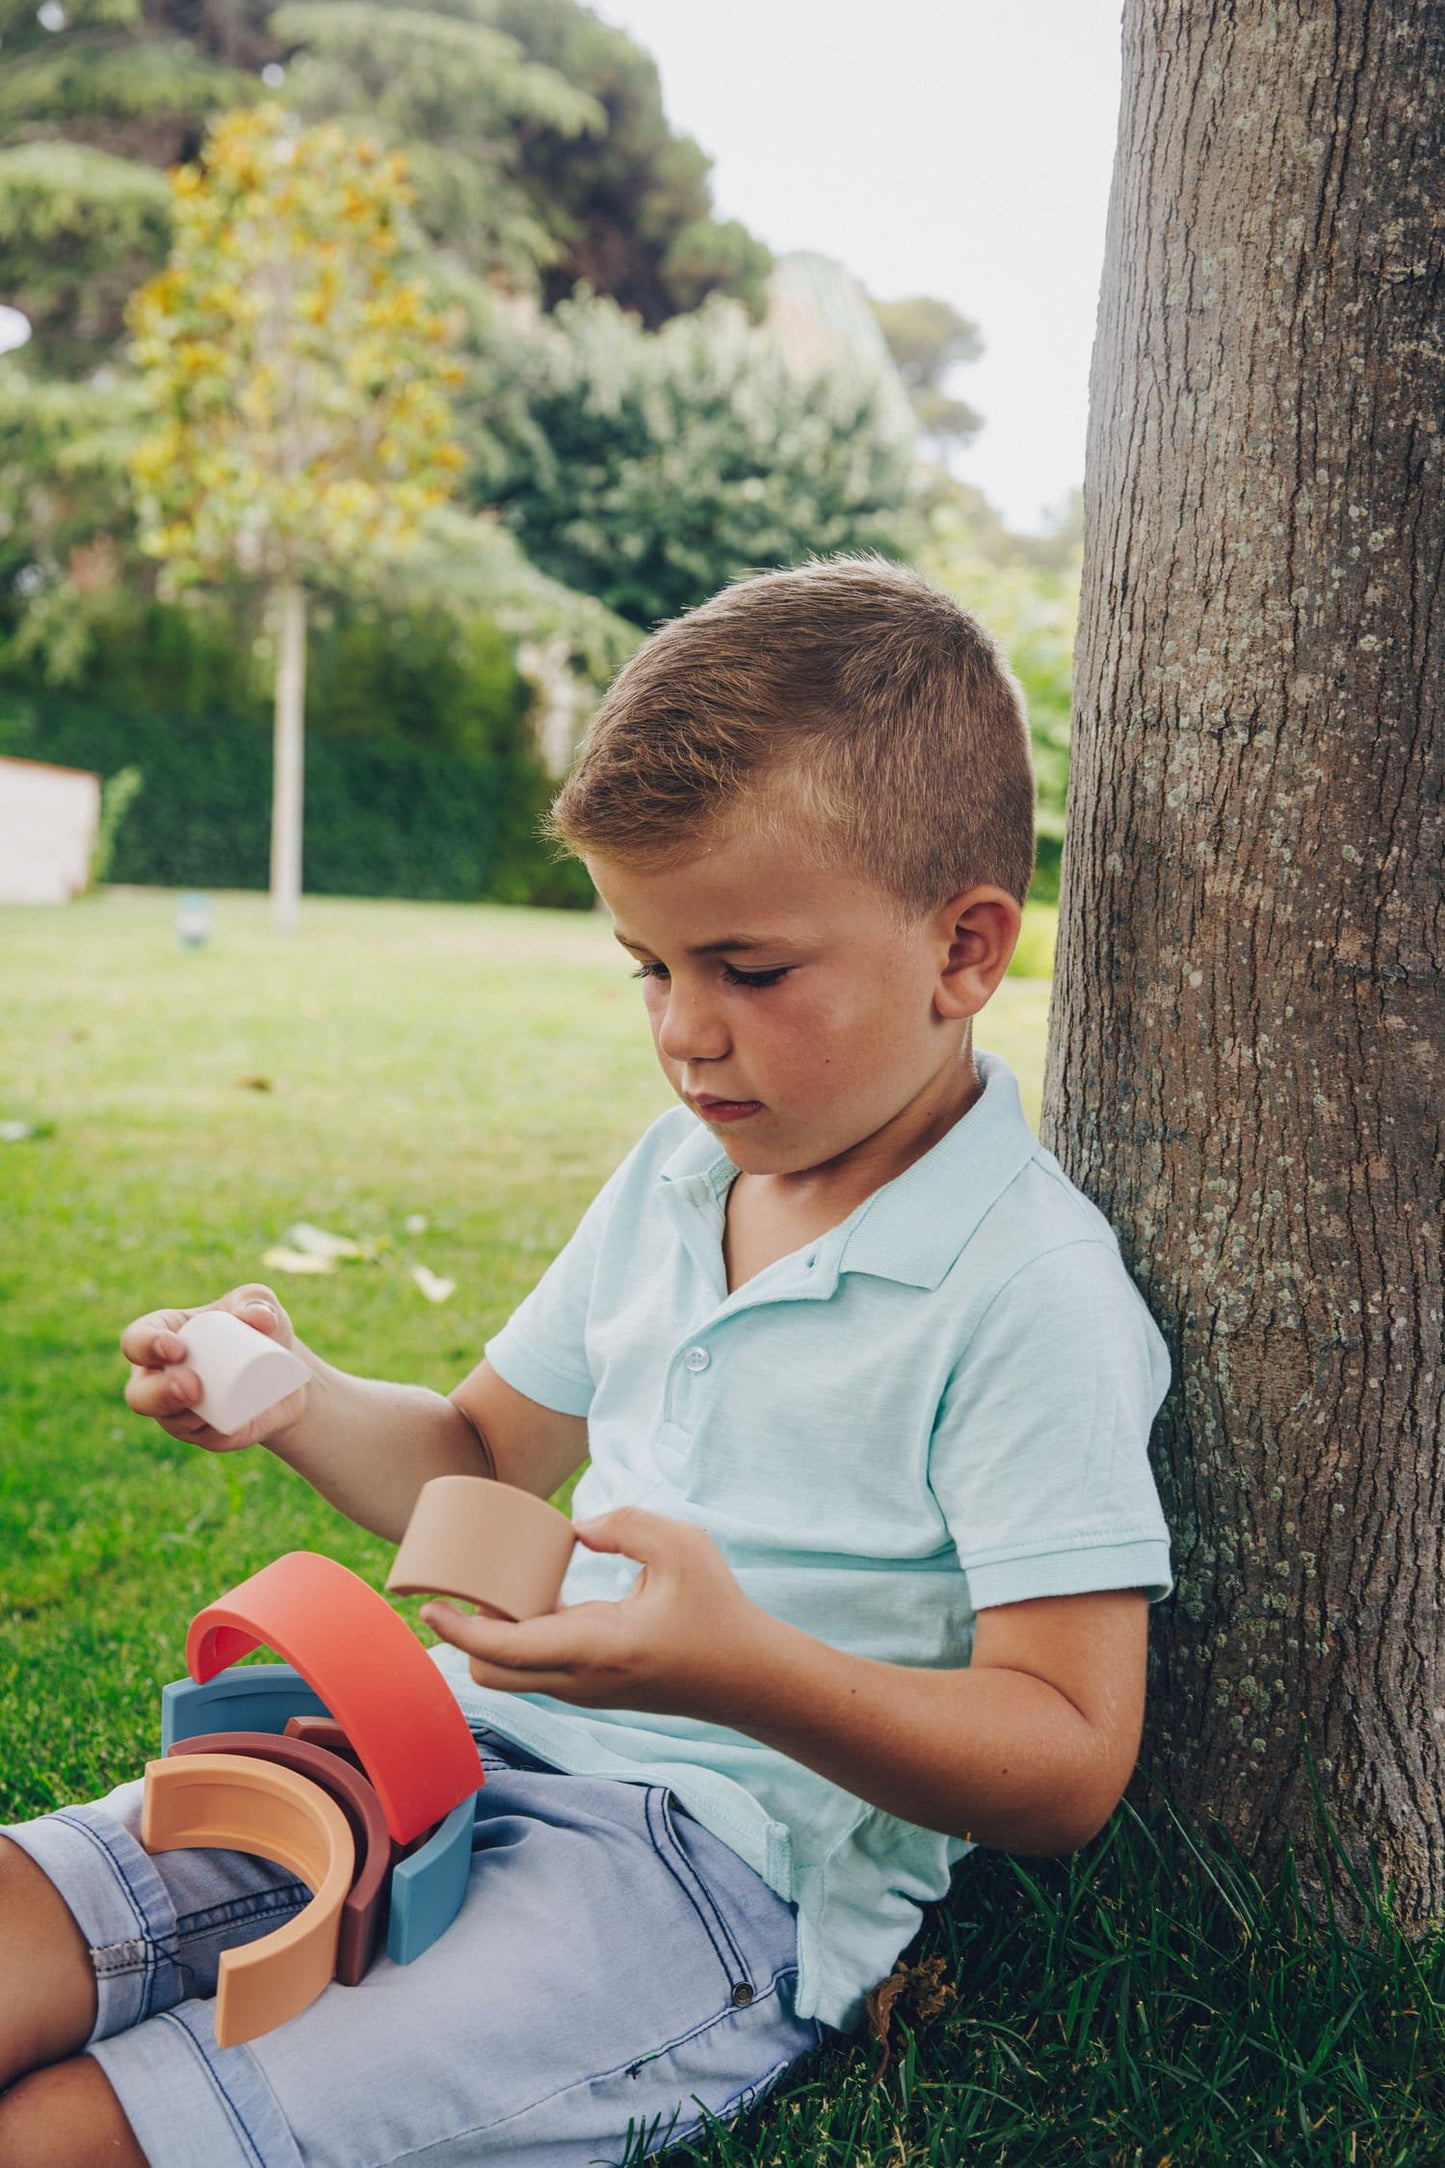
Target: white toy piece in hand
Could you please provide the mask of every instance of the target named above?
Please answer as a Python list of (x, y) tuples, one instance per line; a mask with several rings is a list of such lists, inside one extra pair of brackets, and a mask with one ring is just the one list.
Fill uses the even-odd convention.
[(205, 1310), (190, 1318), (180, 1330), (188, 1362), (203, 1385), (196, 1410), (213, 1429), (225, 1436), (235, 1432), (310, 1380), (311, 1373), (300, 1358), (225, 1310)]

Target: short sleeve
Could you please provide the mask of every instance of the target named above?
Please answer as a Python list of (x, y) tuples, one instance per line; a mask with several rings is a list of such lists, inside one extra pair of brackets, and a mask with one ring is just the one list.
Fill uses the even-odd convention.
[(585, 1416), (590, 1410), (595, 1384), (587, 1359), (586, 1332), (599, 1255), (614, 1212), (631, 1175), (639, 1146), (618, 1168), (586, 1210), (578, 1228), (504, 1326), (485, 1346), (487, 1359), (506, 1384), (542, 1406), (568, 1415)]
[(1151, 1424), (1170, 1382), (1165, 1345), (1113, 1247), (1090, 1240), (1058, 1247), (1025, 1266), (993, 1297), (950, 1378), (934, 1431), (929, 1475), (978, 1610), (1029, 1598), (1138, 1586), (1156, 1601), (1170, 1592), (1169, 1538), (1146, 1453)]

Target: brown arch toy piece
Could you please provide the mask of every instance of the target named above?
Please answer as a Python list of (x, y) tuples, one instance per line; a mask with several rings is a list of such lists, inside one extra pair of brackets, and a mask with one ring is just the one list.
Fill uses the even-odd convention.
[(293, 1666), (348, 1735), (380, 1800), (391, 1836), (404, 1845), (434, 1826), (483, 1784), (479, 1755), (457, 1700), (409, 1627), (373, 1588), (340, 1564), (320, 1554), (298, 1551), (281, 1556), (195, 1615), (187, 1635), (186, 1662), (192, 1678), (203, 1683), (260, 1644), (272, 1648)]
[(350, 1760), (314, 1741), (260, 1732), (237, 1731), (205, 1734), (174, 1743), (166, 1758), (196, 1754), (239, 1755), (293, 1771), (317, 1784), (342, 1810), (354, 1845), (355, 1863), (351, 1885), (341, 1909), (334, 1977), (343, 1985), (357, 1986), (372, 1963), (385, 1923), (394, 1846), (379, 1801), (369, 1781)]
[(284, 1736), (326, 1750), (347, 1762), (349, 1766), (364, 1776), (365, 1772), (361, 1760), (346, 1735), (343, 1727), (329, 1717), (302, 1714), (288, 1717), (284, 1729)]
[(142, 1816), (142, 1842), (148, 1851), (210, 1846), (254, 1853), (276, 1861), (306, 1882), (313, 1899), (294, 1919), (253, 1943), (221, 1953), (214, 2017), (215, 2037), (222, 2047), (240, 2044), (276, 2027), (308, 2006), (334, 1976), (341, 1910), (354, 1872), (355, 1850), (345, 1817), (334, 1799), (308, 1778), (286, 1768), (237, 1755), (186, 1754), (146, 1764)]

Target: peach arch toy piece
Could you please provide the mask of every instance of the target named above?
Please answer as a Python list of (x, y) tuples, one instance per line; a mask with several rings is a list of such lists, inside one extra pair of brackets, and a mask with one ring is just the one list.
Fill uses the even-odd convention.
[(312, 1902), (282, 1927), (242, 1948), (224, 1950), (220, 1956), (214, 2019), (215, 2037), (222, 2048), (243, 2043), (279, 2025), (311, 2003), (334, 1976), (342, 1908), (352, 1879), (356, 1852), (346, 1820), (336, 1801), (311, 1780), (291, 1770), (236, 1754), (194, 1754), (146, 1764), (141, 1840), (148, 1851), (211, 1846), (254, 1853), (272, 1859), (304, 1880), (313, 1893)]
[(515, 1622), (554, 1610), (576, 1539), (571, 1522), (551, 1505), (522, 1489), (485, 1478), (441, 1475), (423, 1483), (385, 1587), (397, 1594), (438, 1593), (469, 1601), (494, 1616)]
[(479, 1755), (457, 1700), (413, 1633), (377, 1592), (346, 1568), (320, 1554), (300, 1551), (285, 1554), (197, 1613), (187, 1634), (186, 1659), (191, 1678), (202, 1684), (257, 1646), (269, 1646), (291, 1663), (325, 1708), (342, 1726), (381, 1802), (391, 1836), (403, 1845), (431, 1830), (483, 1784)]

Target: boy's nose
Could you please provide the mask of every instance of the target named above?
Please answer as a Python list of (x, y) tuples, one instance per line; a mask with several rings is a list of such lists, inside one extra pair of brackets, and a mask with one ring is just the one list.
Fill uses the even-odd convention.
[(704, 989), (690, 992), (673, 981), (658, 1024), (657, 1042), (660, 1053), (678, 1063), (719, 1059), (731, 1049), (726, 1026)]

